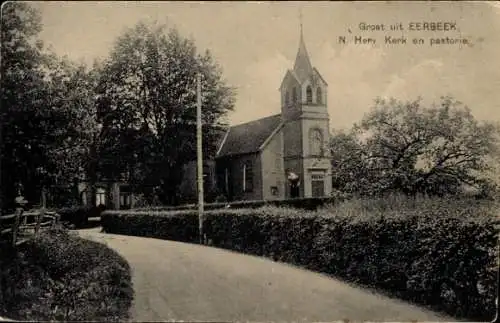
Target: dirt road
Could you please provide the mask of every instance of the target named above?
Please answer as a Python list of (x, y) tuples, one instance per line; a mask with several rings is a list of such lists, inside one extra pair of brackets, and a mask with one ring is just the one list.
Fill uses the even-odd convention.
[(363, 289), (354, 287), (329, 277), (265, 259), (203, 246), (153, 239), (99, 233), (100, 229), (79, 230), (80, 235), (99, 242), (103, 242), (126, 258), (131, 266), (135, 293), (135, 298), (131, 311), (132, 321), (174, 320), (179, 321), (305, 321), (333, 321), (342, 319), (376, 321), (454, 321), (401, 301), (377, 295)]

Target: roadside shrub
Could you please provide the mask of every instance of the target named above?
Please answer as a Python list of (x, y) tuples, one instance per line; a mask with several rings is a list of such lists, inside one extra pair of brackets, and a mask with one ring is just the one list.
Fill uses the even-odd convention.
[(43, 233), (36, 239), (20, 246), (17, 250), (2, 250), (0, 257), (0, 308), (5, 316), (15, 319), (23, 320), (108, 321), (121, 321), (127, 319), (133, 294), (129, 264), (114, 251), (101, 244), (74, 236), (61, 229), (55, 229)]
[(118, 211), (106, 211), (101, 214), (101, 224), (105, 232), (156, 238), (188, 242), (196, 241), (198, 238), (198, 221), (197, 214), (190, 211), (161, 212), (159, 211), (153, 212), (126, 210)]
[[(376, 288), (401, 298), (427, 305), (456, 317), (477, 320), (491, 319), (495, 310), (498, 228), (497, 205), (489, 201), (410, 198), (397, 196), (371, 200), (361, 200), (355, 199), (313, 211), (290, 208), (264, 207), (253, 209), (226, 209), (210, 210), (204, 213), (204, 231), (209, 244), (218, 247), (268, 257), (274, 260), (290, 263), (336, 276), (351, 282)], [(196, 211), (157, 211), (153, 212), (129, 210), (125, 211), (105, 211), (102, 216), (104, 231), (112, 233), (137, 235), (198, 243), (198, 219)]]
[(64, 222), (75, 225), (76, 227), (80, 227), (85, 226), (88, 222), (88, 218), (93, 217), (99, 217), (101, 213), (105, 210), (105, 206), (101, 205), (96, 207), (82, 206), (76, 206), (63, 208), (54, 210), (61, 216), (60, 220), (64, 223)]

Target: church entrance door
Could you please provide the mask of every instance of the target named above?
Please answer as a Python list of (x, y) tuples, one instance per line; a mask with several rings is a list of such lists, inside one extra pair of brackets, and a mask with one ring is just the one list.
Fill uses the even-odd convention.
[(326, 195), (325, 194), (324, 173), (317, 173), (316, 174), (312, 174), (311, 179), (311, 183), (312, 197), (323, 197)]
[(300, 194), (300, 189), (299, 187), (300, 183), (300, 179), (298, 175), (292, 172), (291, 171), (288, 175), (288, 178), (290, 186), (290, 197), (293, 198), (298, 198)]
[(316, 180), (312, 181), (312, 197), (324, 197), (325, 193), (324, 186), (324, 181), (322, 180)]

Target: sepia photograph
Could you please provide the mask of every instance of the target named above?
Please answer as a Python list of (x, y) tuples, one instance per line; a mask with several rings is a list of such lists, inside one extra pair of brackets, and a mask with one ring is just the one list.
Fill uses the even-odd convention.
[(498, 322), (500, 247), (500, 4), (496, 1), (91, 1), (8, 1), (1, 4), (0, 207), (0, 321), (229, 322)]

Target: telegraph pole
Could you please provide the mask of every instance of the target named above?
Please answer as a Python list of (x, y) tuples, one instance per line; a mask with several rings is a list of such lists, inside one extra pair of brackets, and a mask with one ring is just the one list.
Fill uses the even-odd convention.
[(203, 167), (202, 144), (202, 139), (201, 104), (201, 76), (198, 72), (197, 77), (197, 169), (198, 177), (197, 175), (198, 193), (198, 208), (199, 230), (199, 234), (200, 244), (204, 244), (203, 233), (203, 219), (204, 203), (203, 180)]

